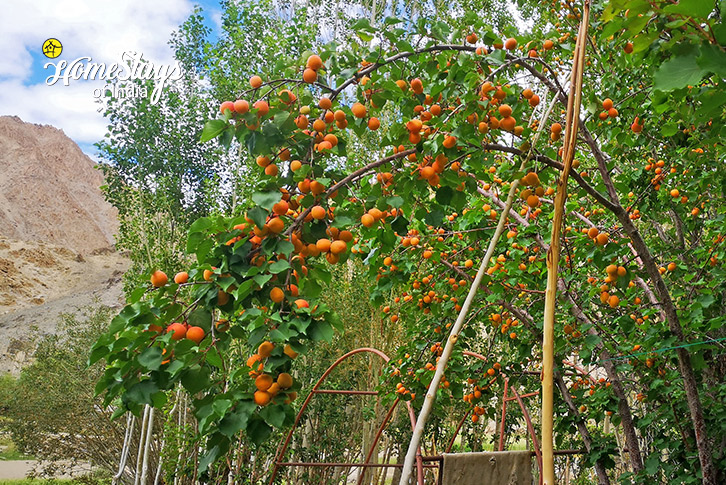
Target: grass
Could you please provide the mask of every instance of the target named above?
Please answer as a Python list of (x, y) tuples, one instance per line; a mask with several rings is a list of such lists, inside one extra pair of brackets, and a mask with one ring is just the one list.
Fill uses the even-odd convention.
[[(2, 448), (2, 452), (0, 452), (0, 461), (21, 460), (29, 460), (33, 459), (33, 457), (25, 455), (16, 448), (15, 444), (10, 437), (6, 435), (2, 436), (0, 434), (0, 448)], [(5, 485), (6, 482), (0, 481), (0, 485)]]

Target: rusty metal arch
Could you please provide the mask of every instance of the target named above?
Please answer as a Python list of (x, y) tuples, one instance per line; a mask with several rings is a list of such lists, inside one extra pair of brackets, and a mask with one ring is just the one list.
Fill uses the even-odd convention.
[[(371, 353), (378, 356), (386, 363), (390, 361), (389, 357), (377, 348), (362, 347), (351, 351), (340, 357), (332, 364), (328, 368), (314, 385), (297, 414), (293, 425), (280, 445), (275, 457), (273, 470), (268, 485), (272, 485), (280, 468), (284, 466), (319, 466), (324, 467), (337, 466), (366, 468), (375, 467), (394, 467), (403, 465), (387, 464), (371, 464), (370, 461), (383, 431), (401, 398), (396, 398), (386, 414), (378, 429), (373, 442), (366, 455), (365, 461), (361, 463), (318, 463), (286, 462), (282, 461), (294, 431), (301, 420), (303, 414), (315, 394), (373, 395), (377, 395), (378, 391), (342, 390), (328, 390), (320, 389), (321, 384), (339, 364), (354, 355), (362, 353)], [(538, 439), (528, 411), (523, 401), (524, 398), (538, 395), (539, 391), (519, 395), (516, 389), (509, 386), (509, 378), (503, 373), (504, 379), (504, 390), (502, 398), (502, 415), (500, 429), (499, 451), (503, 451), (504, 445), (504, 425), (506, 417), (506, 405), (508, 401), (516, 400), (523, 413), (534, 448), (533, 452), (537, 460), (538, 468), (540, 472), (540, 484), (542, 480), (542, 457)], [(442, 456), (422, 457), (420, 447), (416, 458), (417, 471), (417, 485), (424, 485), (424, 468), (439, 468), (442, 462)], [(449, 453), (465, 421), (471, 413), (470, 408), (460, 421), (445, 451)], [(415, 427), (416, 416), (409, 402), (404, 400), (411, 423), (412, 431)], [(593, 378), (581, 368), (567, 360), (562, 363), (573, 368), (576, 372), (587, 377), (594, 382)], [(463, 355), (485, 361), (489, 360), (484, 356), (473, 351), (463, 351)], [(579, 450), (565, 450), (554, 454), (579, 454)], [(358, 479), (358, 485), (362, 483), (365, 473), (360, 473)], [(424, 465), (423, 461), (430, 462), (438, 462), (439, 465)], [(528, 371), (527, 374), (540, 375), (540, 372)], [(510, 390), (514, 396), (507, 396)]]
[[(366, 468), (374, 466), (386, 466), (377, 464), (371, 465), (370, 461), (383, 431), (401, 398), (396, 398), (378, 429), (372, 444), (363, 463), (324, 463), (320, 464), (283, 462), (282, 460), (288, 447), (293, 433), (300, 421), (303, 414), (313, 397), (318, 394), (376, 395), (378, 391), (338, 390), (323, 390), (319, 387), (336, 367), (351, 356), (362, 353), (371, 353), (378, 356), (386, 363), (390, 361), (389, 357), (378, 349), (363, 347), (351, 351), (338, 358), (322, 375), (312, 388), (296, 416), (294, 423), (279, 447), (275, 457), (273, 470), (269, 481), (269, 485), (273, 484), (280, 467), (285, 466), (341, 466)], [(424, 485), (423, 467), (424, 467), (420, 449), (417, 458), (417, 480), (419, 485)], [(405, 400), (413, 431), (416, 421), (416, 416), (409, 402)], [(362, 483), (365, 473), (359, 473), (358, 484)]]

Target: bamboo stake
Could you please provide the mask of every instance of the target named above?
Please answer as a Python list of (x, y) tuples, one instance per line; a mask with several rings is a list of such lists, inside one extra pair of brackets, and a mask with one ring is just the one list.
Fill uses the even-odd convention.
[[(434, 376), (428, 387), (424, 402), (418, 417), (407, 452), (404, 462), (399, 485), (408, 485), (417, 453), (426, 423), (433, 407), (438, 389), (448, 362), (475, 295), (503, 231), (511, 208), (518, 192), (519, 180), (515, 179), (512, 183), (505, 205), (500, 216), (496, 230), (490, 241), (488, 248), (472, 284), (455, 323), (452, 327), (444, 349), (438, 361)], [(537, 141), (548, 118), (557, 101), (555, 96), (549, 106), (534, 136), (527, 156), (523, 158), (519, 170), (523, 170), (530, 159)]]
[(585, 0), (574, 56), (571, 77), (571, 86), (568, 98), (565, 139), (563, 149), (563, 169), (557, 184), (557, 191), (554, 204), (554, 213), (550, 247), (547, 256), (548, 273), (544, 315), (543, 340), (542, 401), (542, 437), (543, 481), (544, 485), (555, 485), (553, 445), (553, 379), (554, 357), (554, 326), (558, 272), (561, 244), (560, 238), (564, 215), (564, 207), (567, 194), (567, 181), (574, 157), (582, 92), (582, 81), (590, 8), (589, 0)]

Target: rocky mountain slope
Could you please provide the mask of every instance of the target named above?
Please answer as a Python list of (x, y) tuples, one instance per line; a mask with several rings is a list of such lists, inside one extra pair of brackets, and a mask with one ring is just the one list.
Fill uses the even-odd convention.
[(119, 306), (123, 298), (121, 276), (128, 266), (127, 260), (113, 249), (113, 236), (118, 228), (115, 209), (105, 201), (99, 187), (104, 183), (102, 174), (76, 144), (61, 131), (53, 127), (25, 123), (17, 117), (0, 117), (0, 372), (16, 373), (32, 352), (32, 339), (38, 335), (54, 331), (61, 313), (78, 313), (83, 307), (94, 304)]

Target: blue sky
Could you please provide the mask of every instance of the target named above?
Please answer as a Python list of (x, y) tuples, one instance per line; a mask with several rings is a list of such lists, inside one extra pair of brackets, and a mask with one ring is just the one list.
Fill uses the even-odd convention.
[[(4, 46), (3, 55), (0, 59), (0, 115), (15, 115), (27, 122), (51, 125), (61, 129), (90, 156), (96, 151), (92, 144), (101, 139), (105, 132), (105, 121), (94, 98), (94, 91), (105, 86), (102, 80), (71, 80), (66, 87), (61, 81), (49, 87), (44, 81), (56, 70), (52, 67), (44, 68), (46, 62), (71, 61), (79, 57), (90, 56), (93, 62), (111, 64), (120, 62), (123, 52), (134, 51), (143, 54), (144, 59), (158, 65), (173, 65), (173, 54), (167, 43), (171, 34), (191, 13), (195, 5), (201, 5), (208, 25), (217, 33), (221, 11), (218, 0), (34, 0), (6, 2), (0, 21), (0, 45)], [(63, 42), (62, 56), (49, 60), (42, 54), (42, 43), (51, 36)]]

